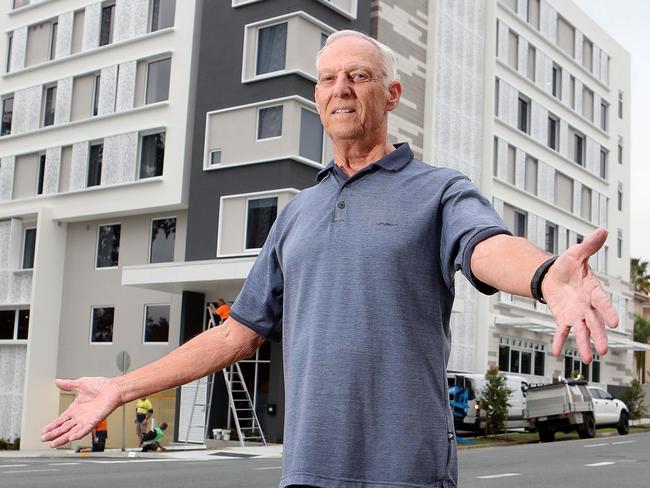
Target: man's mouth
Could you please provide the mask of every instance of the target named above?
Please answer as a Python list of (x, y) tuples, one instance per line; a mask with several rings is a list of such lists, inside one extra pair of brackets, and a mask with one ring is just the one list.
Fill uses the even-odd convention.
[(353, 109), (337, 109), (332, 112), (332, 113), (336, 114), (343, 113), (352, 113), (356, 111)]

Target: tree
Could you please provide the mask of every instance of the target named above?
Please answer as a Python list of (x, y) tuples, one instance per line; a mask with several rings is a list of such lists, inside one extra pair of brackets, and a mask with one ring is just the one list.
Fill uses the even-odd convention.
[(510, 407), (509, 396), (512, 392), (506, 385), (506, 380), (499, 372), (498, 366), (492, 365), (485, 374), (486, 384), (482, 390), (479, 399), (481, 408), (486, 414), (486, 436), (491, 432), (495, 435), (500, 431), (504, 429), (509, 407)]
[[(650, 341), (650, 321), (636, 314), (634, 322), (634, 326), (633, 341), (646, 344)], [(645, 351), (635, 351), (636, 363), (641, 370), (641, 375), (640, 380), (645, 383)]]
[(648, 272), (648, 267), (649, 263), (646, 261), (642, 261), (637, 258), (632, 258), (630, 264), (630, 281), (634, 288), (637, 292), (646, 294), (650, 293), (650, 275)]
[(637, 379), (634, 379), (621, 396), (621, 400), (625, 402), (629, 410), (630, 418), (635, 419), (642, 418), (646, 413), (646, 407), (644, 403), (644, 393), (640, 383)]

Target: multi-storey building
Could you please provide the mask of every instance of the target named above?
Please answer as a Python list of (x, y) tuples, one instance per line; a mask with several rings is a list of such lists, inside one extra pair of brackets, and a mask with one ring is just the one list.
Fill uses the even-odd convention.
[[(572, 3), (555, 0), (413, 0), (405, 3), (382, 0), (235, 0), (176, 2), (172, 0), (60, 1), (18, 1), (2, 15), (2, 135), (0, 145), (0, 382), (11, 385), (0, 397), (0, 436), (22, 435), (23, 448), (36, 448), (39, 429), (72, 399), (55, 391), (53, 378), (118, 374), (122, 350), (129, 353), (132, 368), (153, 360), (201, 331), (206, 321), (206, 304), (220, 298), (234, 300), (278, 212), (298, 192), (309, 185), (332, 153), (313, 105), (316, 54), (329, 33), (346, 27), (368, 32), (397, 51), (404, 96), (388, 125), (392, 141), (409, 141), (417, 157), (435, 165), (455, 167), (467, 174), (489, 196), (512, 230), (552, 253), (561, 252), (601, 224), (611, 230), (606, 247), (591, 262), (621, 314), (621, 329), (610, 333), (611, 352), (588, 367), (579, 365), (572, 338), (560, 359), (549, 354), (554, 324), (545, 306), (502, 293), (490, 297), (480, 296), (459, 275), (452, 318), (453, 348), (449, 368), (481, 372), (491, 363), (540, 383), (578, 369), (594, 383), (621, 385), (632, 377), (629, 272), (629, 55)], [(265, 431), (272, 441), (282, 439), (283, 395), (281, 344), (268, 342), (243, 367)], [(205, 433), (188, 425), (196, 390), (191, 386), (154, 397), (157, 419), (175, 422), (175, 438), (200, 440)], [(226, 392), (216, 376), (210, 424), (219, 428), (226, 423)], [(119, 410), (108, 422), (119, 425)]]

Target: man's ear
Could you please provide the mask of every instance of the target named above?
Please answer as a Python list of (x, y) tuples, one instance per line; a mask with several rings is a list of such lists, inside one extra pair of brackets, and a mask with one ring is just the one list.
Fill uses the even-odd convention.
[(392, 111), (398, 106), (402, 91), (402, 84), (398, 81), (394, 81), (389, 85), (388, 90), (388, 97), (387, 110)]

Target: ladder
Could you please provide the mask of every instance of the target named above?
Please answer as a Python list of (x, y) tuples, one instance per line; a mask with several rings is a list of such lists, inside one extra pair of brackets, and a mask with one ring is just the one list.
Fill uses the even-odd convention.
[[(229, 403), (227, 420), (229, 428), (232, 413), (241, 447), (245, 447), (245, 441), (257, 441), (266, 445), (266, 441), (245, 381), (239, 363), (234, 364), (222, 370), (229, 398)], [(215, 372), (196, 381), (196, 388), (186, 435), (185, 444), (188, 444), (192, 427), (202, 427), (205, 438), (207, 434), (214, 386)], [(205, 407), (205, 416), (203, 425), (193, 425), (194, 413), (197, 407)], [(209, 321), (204, 330), (217, 326), (215, 319), (216, 311), (211, 302), (207, 307)], [(205, 402), (201, 402), (198, 395), (202, 385), (206, 385), (207, 395)]]

